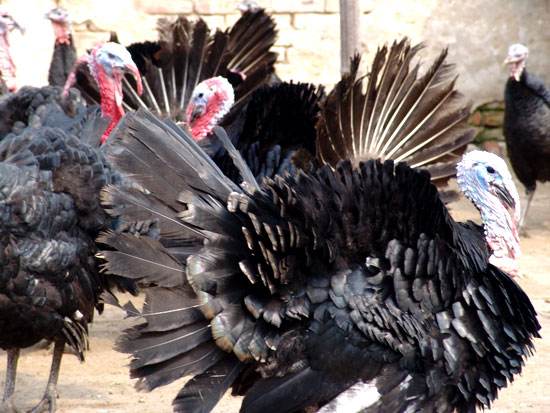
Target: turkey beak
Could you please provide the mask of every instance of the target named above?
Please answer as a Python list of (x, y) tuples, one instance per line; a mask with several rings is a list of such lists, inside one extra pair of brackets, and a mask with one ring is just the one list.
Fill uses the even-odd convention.
[(510, 76), (514, 78), (515, 80), (519, 82), (523, 68), (523, 59), (511, 56), (507, 56), (502, 64), (510, 66)]
[(12, 18), (11, 17), (12, 27), (14, 29), (15, 29), (19, 30), (21, 34), (25, 34), (25, 28), (23, 27), (16, 21)]
[(187, 112), (188, 114), (188, 122), (192, 123), (197, 119), (204, 115), (206, 112), (207, 100), (204, 96), (202, 97), (195, 97), (190, 104), (190, 106)]
[(521, 213), (521, 209), (519, 200), (519, 196), (516, 188), (513, 182), (500, 182), (494, 184), (495, 194), (507, 209), (513, 212), (514, 219), (517, 225), (519, 221)]
[(190, 113), (190, 117), (189, 122), (193, 122), (200, 117), (205, 113), (206, 105), (202, 104), (194, 104)]

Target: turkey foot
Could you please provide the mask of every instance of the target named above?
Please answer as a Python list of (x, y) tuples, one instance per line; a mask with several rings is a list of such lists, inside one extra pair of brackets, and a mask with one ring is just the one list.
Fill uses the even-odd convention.
[(15, 407), (14, 403), (12, 398), (9, 399), (4, 401), (0, 403), (0, 412), (5, 413), (23, 413)]
[(41, 413), (45, 412), (52, 413), (56, 411), (56, 406), (57, 392), (55, 388), (48, 388), (45, 395), (39, 403), (33, 408), (28, 413)]

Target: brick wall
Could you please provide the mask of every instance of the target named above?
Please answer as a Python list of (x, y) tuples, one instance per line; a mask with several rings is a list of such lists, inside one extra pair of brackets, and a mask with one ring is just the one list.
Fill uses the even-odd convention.
[[(339, 0), (260, 0), (256, 3), (269, 10), (277, 24), (279, 34), (275, 49), (278, 54), (277, 70), (280, 77), (301, 80), (315, 80), (320, 83), (332, 83), (338, 80), (339, 72)], [(82, 50), (96, 42), (108, 36), (108, 32), (118, 25), (121, 41), (125, 43), (139, 39), (149, 39), (155, 37), (154, 29), (156, 20), (160, 17), (171, 17), (181, 14), (192, 17), (200, 16), (212, 27), (224, 28), (234, 23), (241, 16), (238, 8), (239, 0), (132, 0), (116, 0), (121, 3), (116, 9), (131, 7), (132, 11), (124, 17), (124, 24), (117, 22), (102, 14), (88, 18), (95, 24), (90, 33), (90, 24), (75, 24), (77, 47)], [(89, 9), (85, 10), (75, 7), (71, 12), (76, 22), (88, 19), (84, 13), (89, 13)], [(92, 3), (82, 0), (61, 2), (70, 9), (73, 4)], [(140, 22), (139, 26), (133, 24), (131, 20)], [(369, 13), (365, 7), (363, 13)], [(98, 8), (95, 3), (91, 8)]]
[[(550, 46), (547, 25), (550, 20), (550, 3), (546, 0), (513, 1), (485, 0), (361, 0), (361, 39), (366, 61), (370, 61), (377, 46), (406, 35), (415, 42), (426, 41), (425, 57), (432, 58), (445, 46), (449, 46), (449, 59), (456, 64), (460, 75), (458, 86), (475, 103), (501, 99), (506, 75), (502, 62), (509, 44), (518, 41), (526, 43), (530, 48), (529, 68), (550, 81), (550, 60), (547, 56)], [(339, 79), (339, 0), (257, 0), (258, 4), (272, 13), (279, 27), (279, 38), (276, 45), (279, 56), (277, 72), (284, 79), (293, 79), (330, 85)], [(109, 31), (116, 30), (123, 43), (156, 38), (155, 26), (158, 18), (174, 16), (181, 13), (190, 16), (202, 16), (210, 25), (225, 28), (239, 17), (237, 7), (241, 0), (59, 0), (60, 4), (69, 10), (74, 22), (76, 43), (80, 53), (97, 42), (108, 38)], [(46, 74), (53, 45), (53, 30), (43, 14), (54, 4), (53, 0), (3, 0), (2, 2), (27, 29), (26, 35), (13, 34), (11, 41), (21, 83), (40, 85), (46, 83)]]

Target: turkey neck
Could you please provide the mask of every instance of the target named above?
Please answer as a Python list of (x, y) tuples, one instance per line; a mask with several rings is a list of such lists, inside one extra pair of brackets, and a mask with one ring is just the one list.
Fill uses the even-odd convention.
[(8, 37), (8, 33), (7, 31), (0, 35), (0, 69), (2, 77), (9, 91), (12, 92), (16, 90), (16, 72), (15, 65), (11, 56), (10, 50), (10, 46)]
[(496, 196), (492, 195), (481, 197), (472, 197), (475, 205), (480, 212), (485, 234), (486, 241), (491, 251), (489, 262), (512, 275), (518, 275), (518, 269), (517, 260), (520, 254), (519, 234), (514, 219)]
[(60, 22), (52, 21), (54, 31), (56, 40), (55, 41), (56, 44), (65, 44), (69, 45), (71, 42), (71, 36), (69, 24)]
[(543, 82), (537, 77), (528, 73), (525, 68), (522, 73), (519, 81), (509, 77), (506, 85), (505, 94), (506, 107), (505, 116), (513, 114), (517, 115), (513, 112), (519, 112), (527, 116), (536, 115), (534, 112), (540, 107), (546, 107), (545, 100), (548, 96), (544, 96), (546, 90)]

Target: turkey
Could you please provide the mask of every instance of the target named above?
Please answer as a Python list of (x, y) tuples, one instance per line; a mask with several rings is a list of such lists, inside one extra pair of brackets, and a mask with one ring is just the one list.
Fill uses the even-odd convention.
[[(427, 172), (410, 169), (425, 158), (408, 158), (410, 149), (423, 144), (412, 135), (409, 146), (387, 143), (401, 158), (398, 162), (368, 159), (368, 145), (383, 147), (391, 136), (403, 138), (420, 129), (430, 138), (436, 126), (452, 133), (447, 154), (454, 150), (454, 141), (472, 135), (462, 124), (466, 114), (455, 91), (441, 72), (443, 58), (420, 78), (415, 69), (408, 71), (410, 53), (391, 58), (399, 44), (378, 53), (366, 88), (368, 99), (359, 90), (360, 77), (347, 88), (336, 86), (343, 99), (328, 98), (320, 121), (327, 131), (316, 138), (318, 161), (312, 168), (286, 168), (282, 174), (257, 174), (220, 128), (212, 128), (241, 178), (227, 177), (191, 134), (142, 110), (125, 116), (111, 140), (109, 159), (122, 172), (131, 175), (142, 188), (129, 191), (116, 185), (106, 188), (102, 200), (112, 216), (124, 223), (148, 227), (147, 236), (105, 232), (97, 241), (111, 249), (102, 251), (106, 272), (138, 280), (147, 295), (142, 312), (130, 307), (129, 312), (138, 313), (143, 320), (119, 339), (119, 350), (133, 355), (130, 370), (139, 390), (151, 390), (185, 376), (193, 376), (174, 400), (175, 412), (210, 411), (230, 386), (236, 394), (245, 394), (242, 412), (271, 411), (290, 412), (325, 406), (325, 411), (355, 411), (369, 407), (339, 408), (341, 401), (358, 389), (373, 396), (370, 411), (471, 411), (477, 406), (489, 406), (497, 393), (519, 371), (523, 358), (529, 354), (539, 326), (528, 298), (505, 271), (517, 274), (519, 198), (505, 164), (498, 157), (477, 151), (465, 156), (457, 168), (459, 186), (480, 210), (484, 226), (452, 220)], [(448, 95), (456, 110), (435, 114), (431, 126), (421, 114), (430, 113)], [(364, 133), (345, 108), (364, 101), (353, 108), (370, 116)], [(404, 86), (392, 86), (390, 71)], [(409, 98), (386, 93), (398, 89)], [(388, 83), (378, 87), (381, 72)], [(364, 136), (378, 137), (371, 143)], [(340, 135), (344, 145), (335, 143)]]
[[(103, 303), (99, 296), (115, 286), (133, 292), (133, 283), (120, 279), (107, 279), (101, 275), (97, 264), (95, 239), (100, 232), (114, 227), (116, 223), (106, 214), (100, 204), (99, 193), (104, 184), (122, 183), (122, 178), (107, 162), (98, 147), (100, 139), (111, 123), (102, 118), (101, 110), (84, 106), (72, 92), (63, 99), (61, 88), (48, 86), (43, 88), (23, 87), (17, 93), (5, 95), (0, 102), (1, 125), (0, 154), (0, 264), (0, 347), (8, 352), (5, 387), (0, 412), (16, 412), (13, 399), (19, 350), (44, 339), (55, 342), (51, 371), (44, 397), (32, 412), (55, 411), (57, 394), (56, 387), (64, 347), (68, 344), (82, 361), (87, 345), (87, 326), (93, 319), (94, 307), (101, 311)], [(108, 44), (94, 49), (90, 62), (102, 85), (103, 97), (114, 103), (121, 88), (116, 86), (126, 66), (135, 67), (125, 52), (119, 55), (122, 46)]]
[(546, 88), (542, 80), (525, 69), (525, 65), (529, 50), (524, 45), (515, 44), (510, 46), (504, 63), (509, 65), (509, 76), (505, 88), (505, 112), (503, 130), (506, 141), (508, 154), (513, 169), (518, 179), (525, 186), (527, 197), (527, 203), (520, 221), (520, 229), (524, 226), (526, 217), (536, 189), (537, 180), (543, 182), (550, 179), (550, 90)]
[(24, 29), (17, 23), (5, 7), (0, 7), (0, 72), (5, 88), (2, 93), (15, 91), (17, 89), (16, 72), (15, 64), (12, 58), (10, 50), (9, 33), (17, 28), (22, 33), (24, 33)]
[[(148, 108), (156, 114), (181, 122), (186, 121), (185, 112), (192, 93), (198, 84), (204, 80), (221, 75), (235, 86), (234, 100), (231, 105), (233, 112), (237, 113), (255, 89), (269, 80), (273, 72), (276, 54), (269, 50), (275, 42), (276, 35), (275, 24), (271, 17), (261, 10), (244, 12), (232, 28), (222, 32), (218, 29), (213, 35), (202, 18), (194, 23), (181, 15), (174, 23), (163, 19), (159, 20), (159, 41), (136, 43), (127, 46), (143, 77), (144, 93), (140, 98), (135, 82), (123, 78), (124, 99), (123, 104), (126, 109)], [(73, 76), (76, 85), (88, 102), (100, 102), (96, 84), (90, 81), (86, 65), (78, 66)]]
[[(489, 407), (501, 389), (518, 374), (540, 328), (528, 297), (504, 270), (514, 270), (519, 247), (516, 227), (519, 211), (519, 197), (505, 163), (495, 155), (477, 151), (466, 154), (457, 166), (458, 186), (480, 211), (483, 226), (453, 221), (426, 172), (392, 161), (369, 160), (356, 163), (346, 160), (324, 165), (309, 173), (302, 170), (257, 182), (245, 162), (226, 140), (226, 149), (232, 153), (244, 180), (240, 186), (224, 175), (187, 132), (142, 110), (126, 115), (112, 140), (119, 149), (113, 161), (147, 190), (160, 175), (172, 185), (161, 196), (172, 191), (174, 198), (166, 200), (176, 211), (134, 192), (134, 204), (111, 203), (112, 209), (135, 215), (139, 204), (159, 216), (156, 236), (143, 237), (107, 232), (97, 240), (115, 250), (101, 252), (107, 271), (139, 280), (147, 289), (142, 323), (133, 328), (119, 341), (119, 349), (132, 354), (131, 376), (138, 379), (137, 389), (149, 390), (188, 375), (193, 376), (174, 399), (174, 412), (209, 412), (228, 388), (245, 395), (241, 412), (294, 412), (317, 407), (324, 411), (472, 411), (477, 407)], [(143, 158), (165, 163), (163, 170), (153, 176)], [(106, 190), (105, 200), (119, 198), (120, 189), (113, 185)], [(200, 245), (188, 241), (201, 238)], [(178, 201), (186, 204), (177, 211)]]
[(61, 7), (56, 7), (49, 11), (45, 16), (51, 21), (55, 35), (55, 40), (54, 49), (48, 75), (48, 81), (50, 85), (63, 87), (69, 75), (72, 70), (77, 58), (76, 51), (71, 30), (71, 22), (67, 10)]
[(15, 412), (12, 399), (19, 351), (44, 339), (53, 340), (55, 344), (50, 377), (44, 397), (32, 412), (55, 411), (56, 385), (64, 345), (68, 344), (82, 361), (87, 347), (87, 325), (92, 321), (94, 308), (101, 309), (100, 295), (107, 285), (98, 271), (94, 255), (96, 251), (94, 240), (100, 230), (110, 229), (109, 220), (99, 203), (99, 191), (103, 185), (116, 182), (116, 174), (99, 153), (83, 142), (82, 138), (65, 132), (58, 128), (42, 127), (38, 129), (29, 128), (18, 135), (10, 134), (0, 142), (0, 264), (3, 270), (0, 279), (0, 347), (8, 351), (8, 364), (2, 411)]

